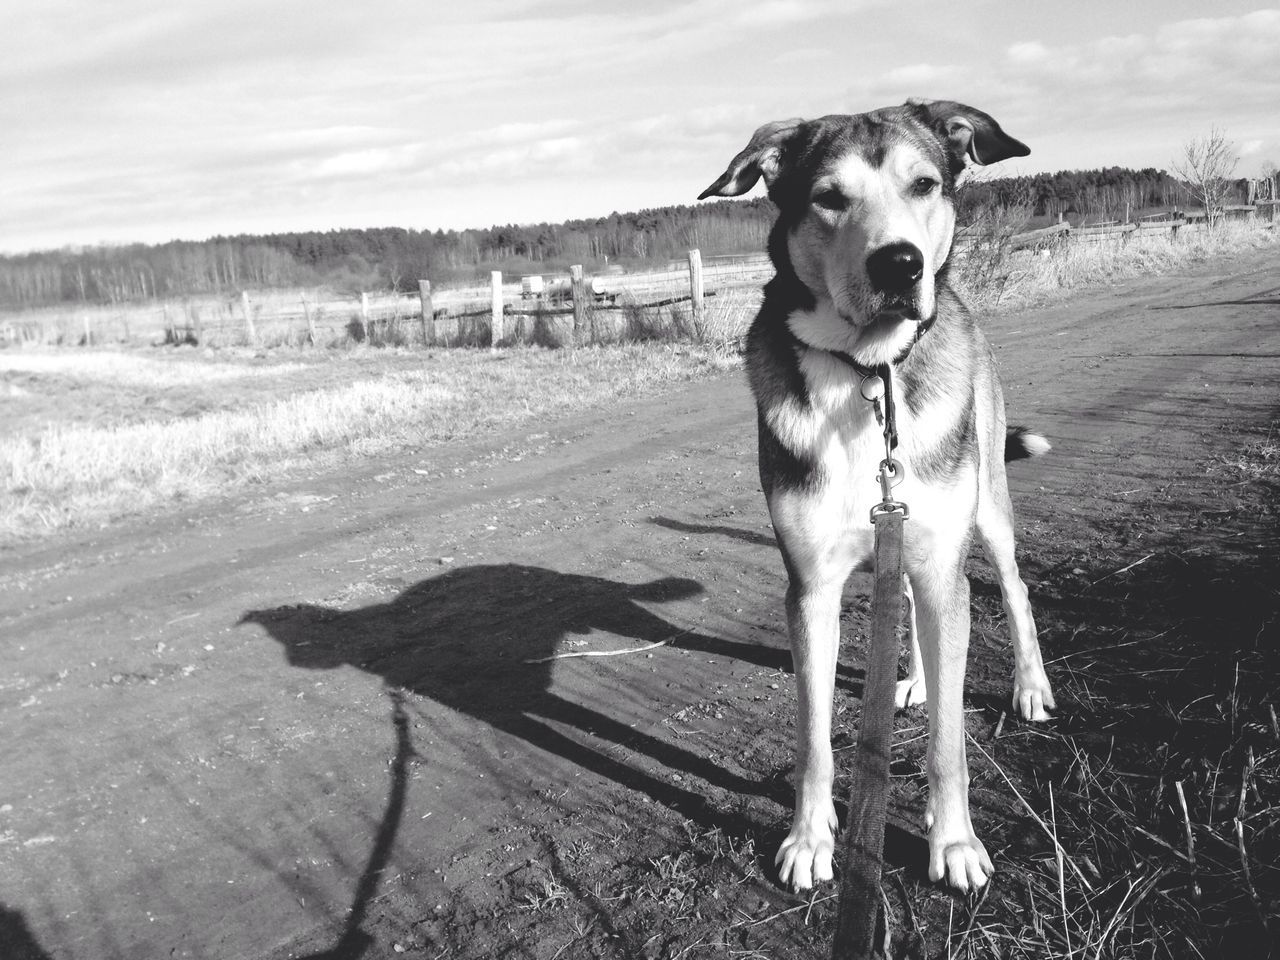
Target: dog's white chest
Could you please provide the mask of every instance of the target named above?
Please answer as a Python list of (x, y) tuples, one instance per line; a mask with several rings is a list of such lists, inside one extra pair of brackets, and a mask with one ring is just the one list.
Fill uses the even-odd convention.
[[(808, 351), (799, 359), (808, 401), (775, 407), (768, 419), (778, 439), (814, 468), (815, 485), (775, 492), (769, 503), (776, 527), (788, 539), (829, 558), (836, 564), (864, 565), (869, 560), (875, 535), (869, 512), (881, 499), (879, 467), (886, 454), (883, 426), (877, 421), (874, 404), (862, 395), (860, 378), (842, 361), (822, 351)], [(956, 499), (952, 488), (923, 482), (911, 466), (917, 446), (911, 441), (919, 427), (901, 396), (896, 406), (898, 432), (903, 439), (893, 455), (903, 468), (903, 480), (893, 491), (894, 497), (907, 503), (912, 513), (907, 540), (923, 544), (935, 533), (955, 534), (950, 528), (970, 522), (966, 504)]]
[(826, 353), (809, 351), (801, 361), (801, 369), (806, 381), (814, 443), (811, 448), (830, 482), (853, 487), (855, 477), (864, 476), (869, 482), (863, 485), (871, 495), (878, 489), (875, 480), (885, 451), (883, 427), (876, 417), (876, 406), (862, 394), (860, 380), (844, 362)]

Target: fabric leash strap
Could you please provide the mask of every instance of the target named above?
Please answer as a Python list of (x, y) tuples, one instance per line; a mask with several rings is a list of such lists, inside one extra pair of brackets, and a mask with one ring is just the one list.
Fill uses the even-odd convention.
[(871, 613), (871, 636), (866, 659), (861, 721), (850, 790), (846, 836), (841, 858), (841, 886), (832, 960), (871, 960), (881, 897), (881, 881), (893, 730), (894, 694), (898, 662), (897, 630), (902, 614), (902, 580), (903, 514), (897, 510), (880, 512), (875, 518), (875, 569)]
[(910, 515), (906, 504), (893, 499), (892, 489), (904, 476), (903, 467), (892, 457), (898, 442), (892, 366), (865, 368), (847, 355), (837, 355), (863, 377), (861, 393), (872, 404), (884, 434), (885, 457), (880, 466), (881, 501), (872, 508), (869, 516), (874, 527), (874, 576), (872, 594), (870, 639), (867, 648), (859, 735), (851, 780), (845, 841), (841, 854), (841, 890), (832, 953), (833, 960), (872, 960), (880, 899), (893, 729), (894, 695), (899, 653), (897, 631), (902, 615), (904, 522)]

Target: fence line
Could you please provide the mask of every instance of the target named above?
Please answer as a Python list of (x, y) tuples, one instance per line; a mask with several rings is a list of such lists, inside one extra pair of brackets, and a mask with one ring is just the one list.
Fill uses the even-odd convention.
[[(493, 270), (488, 287), (437, 291), (426, 277), (418, 281), (418, 295), (364, 292), (348, 298), (321, 291), (242, 292), (237, 295), (178, 299), (141, 304), (44, 308), (0, 317), (0, 344), (30, 342), (84, 345), (117, 342), (246, 344), (264, 346), (329, 342), (346, 339), (388, 344), (496, 346), (505, 342), (537, 342), (560, 346), (686, 333), (694, 337), (704, 333), (710, 299), (748, 290), (754, 296), (775, 272), (767, 254), (704, 257), (695, 248), (685, 261), (668, 263), (663, 270), (588, 276), (579, 264), (566, 276), (529, 276), (514, 284)], [(1013, 251), (1036, 250), (1067, 242), (1123, 242), (1164, 232), (1176, 241), (1180, 230), (1205, 223), (1205, 211), (1176, 211), (1134, 221), (1073, 227), (1066, 221), (1015, 234), (958, 229), (954, 245), (957, 251), (989, 247)], [(1224, 206), (1222, 215), (1258, 215), (1264, 209), (1275, 219), (1276, 202)]]

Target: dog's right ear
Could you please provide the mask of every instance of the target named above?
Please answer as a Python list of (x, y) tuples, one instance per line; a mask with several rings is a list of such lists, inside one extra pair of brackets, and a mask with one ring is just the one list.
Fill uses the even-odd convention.
[(698, 196), (699, 201), (711, 196), (730, 197), (740, 195), (750, 190), (760, 177), (764, 177), (767, 186), (771, 186), (778, 174), (783, 149), (787, 141), (805, 121), (798, 118), (787, 120), (770, 122), (758, 128), (747, 145), (731, 162), (723, 174)]

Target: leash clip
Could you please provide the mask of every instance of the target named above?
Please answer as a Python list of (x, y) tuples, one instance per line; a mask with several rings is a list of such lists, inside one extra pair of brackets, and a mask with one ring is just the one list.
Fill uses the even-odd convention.
[(909, 508), (904, 502), (891, 500), (878, 503), (870, 509), (870, 522), (874, 525), (880, 517), (895, 515), (900, 515), (903, 520), (909, 519)]
[(889, 456), (880, 462), (879, 482), (882, 494), (881, 502), (873, 506), (870, 512), (871, 523), (875, 523), (878, 517), (891, 514), (900, 514), (904, 520), (909, 518), (909, 508), (905, 503), (894, 499), (892, 493), (893, 488), (901, 482), (905, 474), (905, 470), (900, 462)]
[(900, 484), (905, 474), (905, 469), (899, 461), (891, 457), (887, 457), (880, 462), (880, 470), (878, 478), (881, 487), (882, 497), (886, 502), (892, 499), (891, 492), (893, 488)]

